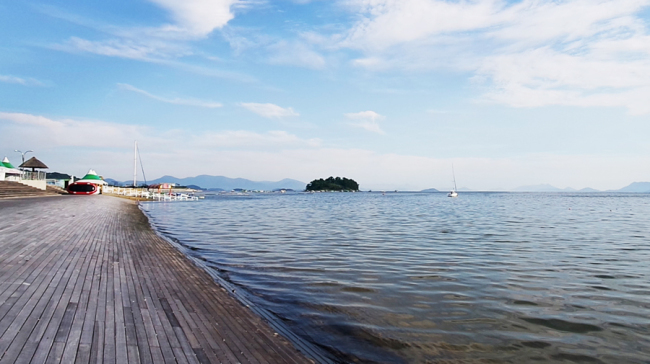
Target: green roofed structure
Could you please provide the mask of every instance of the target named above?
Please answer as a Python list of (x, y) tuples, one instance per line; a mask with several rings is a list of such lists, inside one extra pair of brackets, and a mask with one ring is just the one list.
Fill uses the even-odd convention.
[(0, 164), (6, 168), (15, 169), (16, 169), (9, 161), (7, 157), (5, 157)]
[(108, 183), (106, 182), (99, 176), (97, 174), (93, 169), (90, 169), (86, 175), (81, 179), (75, 182), (83, 182), (96, 184), (107, 185)]
[(0, 163), (0, 181), (19, 181), (23, 172), (15, 168), (9, 161), (6, 156)]

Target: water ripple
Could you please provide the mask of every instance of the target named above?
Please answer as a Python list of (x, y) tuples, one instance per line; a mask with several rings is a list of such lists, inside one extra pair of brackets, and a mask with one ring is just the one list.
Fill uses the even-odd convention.
[(346, 362), (459, 362), (507, 362), (646, 363), (650, 345), (650, 241), (650, 194), (548, 194), (466, 193), (453, 200), (442, 194), (335, 194), (258, 195), (246, 199), (218, 197), (199, 203), (143, 204), (158, 229), (187, 247), (225, 279), (250, 294), (252, 300), (288, 324), (294, 332)]

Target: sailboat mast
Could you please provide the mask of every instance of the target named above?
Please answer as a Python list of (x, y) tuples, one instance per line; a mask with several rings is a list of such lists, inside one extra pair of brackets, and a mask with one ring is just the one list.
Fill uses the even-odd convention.
[(135, 141), (134, 144), (134, 167), (133, 186), (136, 187), (137, 185), (137, 145), (137, 141)]
[(452, 164), (452, 173), (454, 181), (454, 191), (457, 191), (457, 189), (455, 177), (455, 173), (453, 163)]

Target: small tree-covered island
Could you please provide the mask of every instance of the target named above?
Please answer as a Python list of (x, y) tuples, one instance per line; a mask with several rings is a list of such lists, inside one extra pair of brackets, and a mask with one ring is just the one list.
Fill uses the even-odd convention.
[(326, 179), (318, 179), (314, 180), (307, 185), (306, 188), (307, 191), (359, 191), (359, 184), (355, 181), (351, 179), (338, 177), (330, 177)]

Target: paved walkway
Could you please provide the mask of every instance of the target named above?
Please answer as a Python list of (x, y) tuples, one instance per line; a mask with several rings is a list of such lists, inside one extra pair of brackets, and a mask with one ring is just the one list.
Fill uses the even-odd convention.
[(0, 363), (230, 363), (310, 363), (290, 343), (278, 335), (264, 322), (230, 296), (205, 273), (149, 228), (147, 220), (132, 201), (106, 196), (63, 196), (0, 201)]

